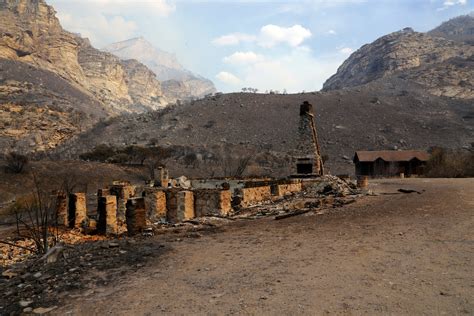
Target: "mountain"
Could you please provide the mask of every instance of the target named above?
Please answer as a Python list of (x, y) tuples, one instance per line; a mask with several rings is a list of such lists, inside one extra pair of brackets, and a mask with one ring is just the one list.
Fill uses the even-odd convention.
[(443, 37), (454, 41), (463, 42), (467, 44), (474, 45), (474, 12), (470, 13), (472, 14), (456, 17), (448, 21), (443, 23), (439, 26), (427, 33), (432, 36)]
[[(303, 94), (274, 95), (243, 93), (220, 94), (151, 113), (118, 117), (112, 121), (99, 125), (70, 142), (66, 143), (55, 151), (60, 157), (73, 158), (97, 145), (106, 144), (120, 147), (130, 145), (158, 145), (175, 149), (175, 155), (167, 162), (173, 174), (178, 175), (186, 171), (189, 175), (207, 176), (214, 175), (215, 166), (226, 162), (217, 158), (226, 154), (236, 157), (247, 155), (252, 157), (252, 175), (262, 175), (285, 176), (292, 172), (291, 167), (292, 156), (297, 145), (298, 117), (299, 105), (305, 100), (314, 105), (317, 126), (323, 154), (327, 156), (326, 166), (333, 173), (353, 173), (352, 155), (357, 150), (428, 149), (433, 146), (471, 149), (474, 142), (473, 73), (473, 46), (428, 34), (415, 32), (409, 28), (384, 36), (372, 43), (363, 46), (346, 60), (335, 75), (326, 82), (323, 91)], [(198, 162), (192, 169), (186, 169), (185, 158), (191, 153), (196, 154)]]
[(208, 94), (217, 92), (213, 83), (209, 80), (194, 74), (190, 71), (185, 69), (178, 61), (175, 55), (169, 53), (156, 48), (142, 37), (138, 37), (109, 45), (102, 50), (113, 54), (123, 59), (135, 59), (147, 65), (156, 75), (161, 82), (164, 95), (171, 103), (178, 99), (183, 100), (195, 98), (200, 98)]
[(13, 149), (28, 151), (43, 150), (52, 148), (102, 119), (126, 113), (138, 113), (161, 108), (166, 105), (161, 90), (161, 85), (154, 73), (138, 62), (124, 62), (114, 55), (95, 49), (88, 40), (64, 30), (56, 17), (54, 9), (43, 0), (0, 0), (0, 91), (0, 137), (1, 152)]
[(468, 99), (474, 98), (474, 47), (460, 42), (455, 42), (442, 37), (433, 36), (429, 34), (415, 32), (408, 28), (401, 31), (384, 36), (369, 44), (363, 46), (351, 55), (339, 68), (336, 74), (329, 78), (322, 87), (325, 91), (357, 86), (365, 84), (381, 78), (400, 77), (418, 83), (435, 95)]

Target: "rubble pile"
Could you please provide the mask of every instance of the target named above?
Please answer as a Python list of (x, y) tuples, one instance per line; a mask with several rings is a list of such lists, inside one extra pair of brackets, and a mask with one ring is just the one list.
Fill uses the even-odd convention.
[(287, 193), (283, 196), (255, 204), (249, 207), (239, 209), (235, 211), (235, 218), (258, 218), (262, 217), (275, 216), (279, 219), (289, 214), (293, 214), (298, 215), (308, 213), (311, 211), (321, 214), (326, 213), (328, 209), (333, 209), (355, 202), (356, 198), (368, 193), (357, 188), (355, 181), (349, 180), (344, 180), (338, 177), (329, 175), (326, 175), (319, 178), (307, 180), (303, 184), (303, 189), (300, 191)]
[(309, 185), (305, 190), (307, 194), (314, 195), (332, 195), (336, 196), (341, 197), (352, 195), (357, 195), (362, 193), (357, 187), (356, 182), (349, 180), (344, 180), (338, 177), (330, 175), (324, 175), (315, 182)]

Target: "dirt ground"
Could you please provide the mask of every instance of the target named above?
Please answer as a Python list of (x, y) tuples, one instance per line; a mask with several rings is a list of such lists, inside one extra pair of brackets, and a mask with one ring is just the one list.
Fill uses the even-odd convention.
[(371, 181), (371, 187), (377, 193), (396, 193), (399, 188), (419, 190), (421, 194), (384, 194), (366, 197), (333, 213), (320, 215), (308, 214), (277, 221), (271, 218), (233, 223), (215, 233), (192, 239), (166, 238), (161, 241), (169, 251), (147, 262), (143, 267), (101, 287), (83, 293), (65, 294), (61, 300), (69, 303), (52, 312), (59, 315), (143, 315), (166, 314), (180, 315), (199, 314), (211, 315), (232, 314), (282, 315), (293, 314), (382, 314), (411, 315), (415, 314), (446, 315), (474, 314), (474, 179), (404, 179)]

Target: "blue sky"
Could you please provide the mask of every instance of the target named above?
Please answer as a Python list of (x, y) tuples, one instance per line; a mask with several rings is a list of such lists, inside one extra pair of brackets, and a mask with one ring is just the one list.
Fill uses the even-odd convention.
[(385, 34), (407, 27), (423, 32), (431, 29), (450, 18), (474, 11), (473, 0), (312, 0), (281, 1), (249, 0), (244, 1), (162, 0), (129, 1), (125, 0), (47, 0), (58, 12), (58, 16), (64, 28), (89, 38), (95, 47), (99, 48), (111, 43), (142, 35), (155, 46), (163, 50), (175, 53), (185, 67), (213, 81), (220, 92), (240, 91), (242, 87), (253, 87), (261, 91), (274, 90), (293, 92), (319, 90), (324, 82), (353, 51)]

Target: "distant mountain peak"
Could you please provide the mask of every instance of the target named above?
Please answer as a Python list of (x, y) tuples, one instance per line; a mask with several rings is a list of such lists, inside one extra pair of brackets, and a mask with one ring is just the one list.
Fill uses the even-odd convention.
[[(179, 62), (175, 54), (164, 51), (155, 47), (142, 36), (107, 45), (103, 50), (113, 54), (122, 59), (135, 59), (143, 63), (157, 75), (157, 79), (162, 82), (171, 81), (176, 81), (184, 84), (177, 84), (170, 82), (163, 85), (163, 91), (168, 100), (171, 101), (178, 99), (188, 99), (197, 97), (201, 97), (205, 95), (216, 91), (214, 86), (211, 81), (191, 72), (183, 67)], [(169, 87), (168, 92), (166, 91), (166, 87)]]
[(122, 59), (135, 59), (140, 61), (146, 65), (155, 72), (160, 81), (165, 81), (171, 79), (182, 79), (174, 77), (174, 76), (166, 71), (157, 68), (157, 65), (175, 70), (185, 71), (184, 67), (179, 62), (174, 54), (166, 52), (155, 47), (143, 37), (138, 37), (110, 44), (102, 49), (105, 51), (113, 54)]

